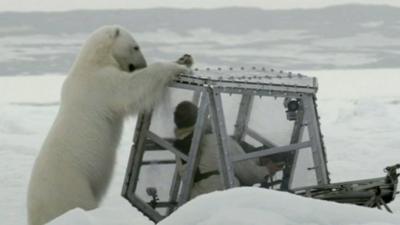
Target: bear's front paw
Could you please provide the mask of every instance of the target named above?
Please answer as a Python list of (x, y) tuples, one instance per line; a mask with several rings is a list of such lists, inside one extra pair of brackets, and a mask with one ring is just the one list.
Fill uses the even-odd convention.
[(185, 65), (190, 68), (193, 65), (194, 61), (192, 56), (188, 54), (185, 54), (177, 60), (176, 63), (183, 65)]
[(162, 74), (166, 74), (169, 79), (172, 79), (180, 75), (185, 74), (189, 74), (191, 73), (189, 68), (187, 66), (178, 64), (175, 62), (167, 62), (163, 63), (157, 63), (153, 64), (152, 68), (156, 69), (156, 73)]

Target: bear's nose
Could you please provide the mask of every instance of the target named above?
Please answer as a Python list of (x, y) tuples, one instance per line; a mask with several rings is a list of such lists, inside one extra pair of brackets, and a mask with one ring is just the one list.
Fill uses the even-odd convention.
[(129, 69), (128, 67), (129, 71), (129, 72), (133, 72), (136, 68), (133, 64), (129, 64)]

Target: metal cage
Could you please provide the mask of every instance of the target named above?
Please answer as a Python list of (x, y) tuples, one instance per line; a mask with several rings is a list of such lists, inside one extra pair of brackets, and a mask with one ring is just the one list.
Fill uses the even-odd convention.
[[(299, 74), (287, 73), (280, 71), (253, 68), (252, 70), (223, 70), (219, 69), (195, 70), (193, 74), (182, 75), (170, 85), (170, 89), (185, 90), (190, 90), (190, 100), (198, 106), (198, 113), (191, 142), (189, 154), (184, 154), (173, 146), (173, 137), (152, 131), (151, 126), (155, 112), (143, 112), (139, 114), (122, 192), (122, 196), (153, 221), (158, 222), (177, 208), (190, 200), (191, 189), (199, 162), (199, 147), (203, 131), (207, 123), (211, 123), (213, 131), (218, 140), (218, 166), (222, 184), (225, 189), (236, 187), (234, 165), (242, 161), (269, 157), (274, 161), (278, 161), (284, 165), (278, 179), (272, 180), (266, 179), (263, 187), (295, 192), (305, 195), (316, 192), (314, 187), (322, 187), (334, 189), (330, 182), (326, 156), (316, 103), (316, 94), (318, 87), (316, 79)], [(255, 109), (254, 104), (261, 104), (264, 99), (278, 99), (285, 111), (280, 110), (290, 128), (287, 139), (278, 144), (260, 129), (254, 129), (254, 124), (263, 123), (263, 119), (258, 118), (252, 119), (251, 114), (258, 113), (267, 120), (269, 116), (267, 112), (264, 117), (261, 108)], [(160, 197), (157, 188), (138, 185), (139, 181), (147, 179), (140, 175), (148, 166), (163, 166), (156, 174), (166, 173), (165, 177), (160, 175), (160, 189), (164, 190)], [(246, 154), (232, 156), (228, 142), (231, 137), (246, 150)], [(231, 108), (224, 106), (224, 98), (228, 98), (234, 94), (237, 101), (232, 104), (236, 107), (235, 113), (230, 113)], [(187, 166), (183, 177), (177, 172), (176, 163), (179, 159), (185, 162)], [(158, 155), (166, 151), (170, 154), (165, 158), (145, 159), (145, 155), (154, 152)], [(298, 165), (305, 160), (303, 152), (308, 154), (309, 163), (304, 165)], [(233, 121), (227, 130), (227, 115)], [(310, 178), (312, 183), (305, 183), (293, 184)], [(253, 147), (249, 140), (259, 144), (258, 148)], [(272, 128), (269, 134), (277, 133)], [(270, 121), (275, 122), (273, 117)], [(299, 173), (300, 169), (304, 174)]]

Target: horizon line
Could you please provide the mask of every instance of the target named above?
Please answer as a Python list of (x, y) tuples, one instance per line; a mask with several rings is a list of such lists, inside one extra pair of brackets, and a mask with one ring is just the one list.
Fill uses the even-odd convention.
[(234, 9), (253, 9), (265, 11), (282, 11), (305, 10), (320, 10), (339, 7), (359, 6), (362, 7), (383, 7), (396, 8), (400, 8), (400, 6), (391, 5), (387, 4), (356, 3), (347, 3), (343, 4), (335, 4), (326, 6), (308, 7), (309, 8), (304, 7), (282, 8), (267, 8), (255, 6), (224, 6), (212, 8), (208, 7), (166, 7), (162, 6), (156, 7), (150, 7), (128, 8), (113, 8), (107, 9), (101, 8), (95, 9), (97, 8), (81, 8), (61, 10), (8, 10), (0, 11), (0, 13), (64, 13), (68, 12), (91, 11), (122, 11), (145, 10), (154, 10), (158, 9), (165, 10), (209, 10)]

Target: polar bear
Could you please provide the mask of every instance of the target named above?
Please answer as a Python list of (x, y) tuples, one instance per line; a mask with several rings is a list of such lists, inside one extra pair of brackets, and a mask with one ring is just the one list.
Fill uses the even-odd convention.
[(62, 87), (61, 100), (59, 111), (46, 139), (35, 162), (32, 172), (28, 190), (28, 221), (30, 225), (42, 225), (71, 209), (79, 207), (85, 210), (91, 210), (98, 206), (111, 178), (117, 146), (120, 140), (124, 116), (142, 110), (148, 110), (162, 97), (168, 83), (179, 74), (189, 72), (188, 65), (192, 64), (192, 56), (186, 55), (174, 63), (156, 63), (146, 67), (146, 62), (138, 45), (128, 31), (118, 26), (105, 26), (95, 31), (84, 44)]

